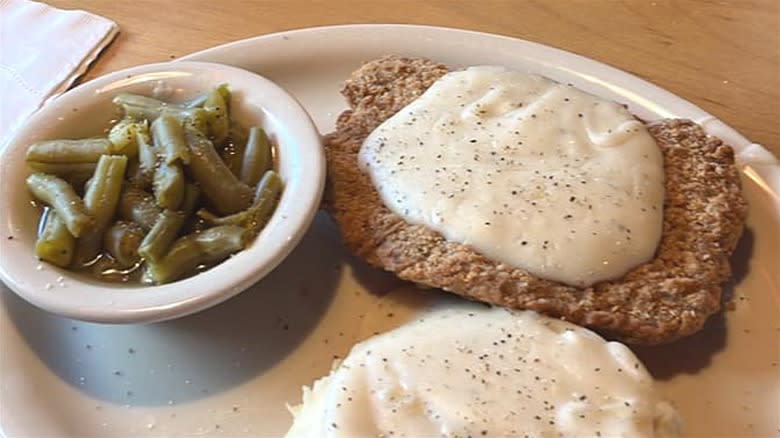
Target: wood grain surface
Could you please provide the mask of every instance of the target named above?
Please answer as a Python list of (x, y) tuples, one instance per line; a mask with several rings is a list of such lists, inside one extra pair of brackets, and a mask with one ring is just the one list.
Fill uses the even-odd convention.
[(277, 31), (323, 25), (357, 23), (410, 23), (455, 27), (513, 36), (553, 46), (604, 62), (650, 81), (694, 103), (733, 127), (750, 140), (762, 144), (780, 157), (780, 0), (693, 1), (689, 0), (490, 0), (368, 1), (340, 0), (316, 1), (187, 0), (171, 1), (133, 0), (49, 0), (48, 4), (67, 9), (82, 9), (110, 18), (118, 23), (121, 33), (87, 72), (84, 80), (130, 66), (172, 59), (223, 43)]

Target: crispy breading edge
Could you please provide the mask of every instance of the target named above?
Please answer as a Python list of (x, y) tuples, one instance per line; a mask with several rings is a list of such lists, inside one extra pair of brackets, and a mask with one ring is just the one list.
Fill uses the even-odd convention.
[(448, 70), (445, 66), (425, 59), (388, 56), (365, 64), (345, 82), (343, 92), (351, 109), (339, 115), (336, 132), (326, 135), (326, 150), (329, 169), (325, 207), (337, 221), (346, 245), (372, 265), (392, 272), (403, 279), (452, 292), (469, 299), (517, 309), (530, 309), (577, 323), (628, 343), (643, 344), (667, 343), (700, 330), (707, 318), (719, 310), (723, 283), (730, 277), (729, 259), (743, 230), (747, 210), (732, 149), (716, 138), (709, 136), (695, 123), (684, 120), (665, 120), (647, 127), (663, 152), (666, 193), (662, 239), (654, 259), (635, 268), (618, 280), (602, 282), (587, 288), (579, 288), (536, 277), (525, 271), (485, 258), (466, 245), (447, 241), (437, 233), (420, 225), (411, 225), (385, 207), (367, 175), (357, 167), (357, 154), (364, 138), (379, 124), (417, 97)]

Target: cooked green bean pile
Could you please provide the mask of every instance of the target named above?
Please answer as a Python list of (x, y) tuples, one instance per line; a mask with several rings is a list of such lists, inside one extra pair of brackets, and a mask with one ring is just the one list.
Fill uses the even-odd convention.
[(221, 85), (183, 104), (174, 104), (141, 95), (121, 94), (113, 99), (124, 115), (103, 138), (42, 141), (29, 146), (25, 160), (33, 171), (25, 183), (32, 195), (45, 206), (40, 222), (35, 252), (40, 259), (64, 268), (89, 272), (101, 279), (162, 284), (192, 275), (218, 263), (246, 247), (263, 228), (275, 210), (283, 188), (280, 176), (273, 170), (275, 150), (263, 129), (255, 126), (246, 131), (228, 117), (231, 94), (226, 85)]

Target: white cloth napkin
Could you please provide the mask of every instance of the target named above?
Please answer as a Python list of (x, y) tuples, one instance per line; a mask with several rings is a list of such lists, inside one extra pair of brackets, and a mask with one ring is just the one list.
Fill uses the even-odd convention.
[(28, 0), (0, 0), (0, 148), (24, 121), (50, 98), (58, 95), (68, 89), (75, 79), (85, 72), (89, 65), (118, 33), (118, 27), (114, 21), (83, 11), (62, 10), (40, 3)]

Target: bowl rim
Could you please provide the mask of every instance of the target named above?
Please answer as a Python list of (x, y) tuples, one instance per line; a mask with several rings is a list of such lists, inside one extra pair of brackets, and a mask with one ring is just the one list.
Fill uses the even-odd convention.
[[(0, 147), (0, 177), (4, 182), (13, 171), (26, 172), (15, 168), (23, 163), (8, 158), (27, 146), (24, 140), (38, 126), (70, 107), (90, 107), (121, 92), (125, 84), (133, 84), (145, 74), (165, 72), (185, 73), (187, 78), (199, 74), (216, 73), (253, 82), (252, 93), (262, 93), (262, 112), (283, 126), (293, 140), (289, 157), (298, 157), (291, 165), (296, 173), (307, 177), (287, 182), (282, 198), (266, 228), (255, 239), (251, 245), (218, 265), (196, 275), (163, 285), (129, 287), (125, 285), (83, 281), (68, 271), (38, 260), (29, 245), (9, 244), (20, 229), (12, 223), (12, 206), (10, 192), (20, 185), (4, 184), (6, 190), (0, 191), (0, 238), (4, 242), (0, 254), (0, 280), (18, 295), (39, 308), (67, 317), (91, 322), (117, 323), (155, 322), (188, 315), (220, 303), (236, 295), (264, 277), (286, 258), (307, 231), (317, 211), (324, 190), (326, 166), (321, 136), (309, 114), (294, 96), (272, 81), (254, 72), (223, 64), (195, 61), (170, 61), (132, 67), (107, 74), (75, 87), (44, 105)], [(29, 280), (32, 273), (48, 279), (50, 284), (64, 287), (43, 287), (41, 279)], [(101, 296), (97, 302), (89, 302), (84, 298)], [(205, 286), (210, 290), (201, 293)]]

